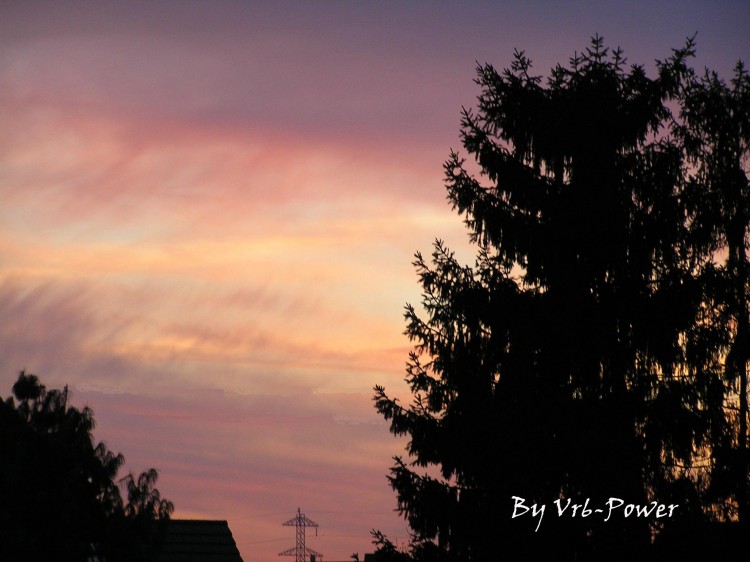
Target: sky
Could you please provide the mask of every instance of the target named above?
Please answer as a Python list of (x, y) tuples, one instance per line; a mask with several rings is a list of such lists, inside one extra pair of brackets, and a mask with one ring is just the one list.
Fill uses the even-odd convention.
[(403, 306), (421, 301), (412, 261), (416, 250), (428, 254), (436, 237), (446, 241), (467, 264), (473, 255), (462, 220), (447, 204), (441, 168), (451, 149), (459, 149), (460, 107), (472, 107), (479, 92), (474, 80), (477, 62), (509, 67), (514, 49), (525, 50), (540, 75), (584, 49), (596, 32), (653, 76), (655, 59), (663, 59), (697, 31), (696, 69), (708, 66), (728, 80), (738, 58), (750, 63), (750, 4), (744, 1), (309, 2), (10, 2), (0, 5), (0, 396), (7, 397), (20, 369), (37, 374), (50, 389), (70, 385), (74, 405), (90, 405), (96, 416), (95, 438), (125, 455), (127, 472), (159, 468), (158, 489), (176, 505), (175, 518), (227, 519), (245, 561), (271, 562), (296, 541), (293, 529), (281, 525), (300, 509), (319, 525), (317, 536), (308, 533), (307, 544), (331, 562), (372, 551), (370, 529), (379, 529), (400, 543), (409, 536), (386, 478), (393, 456), (404, 453), (405, 440), (394, 438), (371, 404), (374, 384), (409, 402), (403, 371), (410, 345), (404, 334)]

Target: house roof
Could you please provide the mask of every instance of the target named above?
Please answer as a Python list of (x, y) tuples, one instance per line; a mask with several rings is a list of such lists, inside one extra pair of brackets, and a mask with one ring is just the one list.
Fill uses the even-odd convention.
[(227, 522), (223, 520), (177, 520), (166, 521), (166, 526), (159, 552), (155, 558), (155, 562), (243, 562)]

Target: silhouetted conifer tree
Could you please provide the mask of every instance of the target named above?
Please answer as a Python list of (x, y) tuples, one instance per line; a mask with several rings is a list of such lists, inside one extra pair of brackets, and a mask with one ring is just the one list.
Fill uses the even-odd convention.
[(712, 461), (709, 499), (714, 501), (721, 515), (727, 519), (738, 518), (745, 526), (750, 525), (750, 500), (749, 493), (750, 457), (748, 453), (748, 380), (747, 365), (750, 360), (750, 329), (748, 293), (750, 289), (750, 260), (748, 256), (748, 235), (750, 231), (750, 182), (747, 177), (750, 163), (750, 77), (740, 61), (729, 85), (722, 81), (715, 72), (706, 71), (701, 77), (691, 73), (682, 92), (682, 120), (679, 129), (690, 164), (689, 214), (697, 240), (708, 253), (714, 266), (714, 282), (707, 285), (707, 301), (713, 304), (714, 341), (723, 346), (724, 404), (727, 419), (726, 432), (716, 436), (703, 454)]
[[(705, 520), (711, 468), (716, 439), (728, 435), (724, 412), (726, 331), (715, 323), (720, 294), (708, 289), (721, 284), (713, 246), (695, 219), (695, 182), (690, 182), (685, 137), (674, 134), (676, 121), (669, 108), (682, 100), (692, 74), (685, 61), (693, 54), (693, 40), (658, 65), (658, 76), (650, 79), (641, 66), (628, 66), (620, 50), (610, 51), (597, 36), (588, 49), (552, 71), (546, 82), (532, 73), (531, 61), (520, 51), (509, 69), (499, 73), (489, 64), (478, 67), (478, 108), (462, 112), (462, 144), (479, 168), (479, 178), (455, 151), (444, 165), (449, 200), (465, 220), (478, 252), (474, 267), (462, 266), (439, 240), (429, 263), (418, 253), (415, 263), (423, 291), (423, 315), (406, 306), (407, 334), (415, 344), (406, 369), (414, 403), (405, 407), (376, 387), (376, 408), (390, 421), (393, 434), (410, 436), (407, 461), (397, 457), (389, 478), (414, 535), (413, 554), (416, 559), (475, 560), (514, 559), (630, 559), (648, 554), (654, 536), (680, 519)], [(557, 517), (552, 501), (559, 498), (602, 508), (611, 496), (642, 505), (654, 500), (681, 505), (675, 519), (621, 517), (604, 523), (602, 516)], [(548, 507), (537, 533), (530, 515), (512, 520), (513, 495)]]

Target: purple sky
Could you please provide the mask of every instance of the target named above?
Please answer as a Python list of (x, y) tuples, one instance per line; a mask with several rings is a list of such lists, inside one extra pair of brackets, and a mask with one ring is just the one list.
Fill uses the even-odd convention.
[(411, 264), (413, 251), (429, 252), (432, 239), (442, 237), (468, 261), (471, 256), (461, 220), (448, 209), (442, 184), (442, 161), (458, 146), (459, 110), (476, 99), (475, 61), (507, 67), (515, 47), (526, 51), (540, 74), (586, 47), (595, 32), (649, 70), (698, 31), (696, 67), (710, 66), (727, 78), (737, 58), (750, 62), (750, 5), (746, 2), (406, 2), (183, 2), (98, 3), (10, 2), (0, 8), (0, 395), (7, 396), (19, 370), (26, 367), (50, 387), (70, 384), (77, 404), (90, 404), (97, 416), (96, 437), (126, 455), (128, 470), (160, 468), (159, 489), (177, 505), (175, 517), (228, 519), (244, 559), (269, 562), (295, 543), (293, 531), (280, 525), (300, 508), (322, 527), (307, 543), (333, 561), (371, 550), (369, 530), (378, 527), (395, 539), (407, 539), (406, 525), (393, 513), (395, 498), (384, 477), (393, 457), (404, 449), (371, 407), (372, 386), (383, 383), (393, 394), (409, 397), (402, 379), (409, 343), (403, 335), (402, 305), (419, 302), (419, 288)]

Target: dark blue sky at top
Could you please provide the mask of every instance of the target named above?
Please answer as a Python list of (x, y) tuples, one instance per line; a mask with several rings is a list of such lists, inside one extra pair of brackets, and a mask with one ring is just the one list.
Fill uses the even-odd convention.
[[(602, 34), (608, 47), (622, 46), (628, 61), (653, 69), (653, 60), (668, 57), (672, 48), (682, 47), (686, 37), (697, 33), (698, 55), (694, 62), (697, 69), (707, 65), (728, 78), (736, 59), (750, 60), (750, 3), (741, 1), (707, 2), (570, 2), (536, 1), (528, 2), (247, 2), (37, 3), (31, 8), (19, 2), (3, 9), (2, 44), (19, 45), (52, 37), (89, 38), (74, 55), (89, 65), (88, 85), (72, 82), (66, 89), (93, 87), (101, 80), (108, 106), (152, 113), (156, 119), (173, 116), (204, 122), (248, 124), (353, 137), (369, 134), (381, 139), (397, 134), (409, 139), (448, 135), (455, 140), (460, 106), (471, 106), (478, 90), (473, 83), (475, 62), (489, 62), (502, 69), (510, 63), (514, 49), (524, 50), (544, 76), (555, 63), (566, 63), (572, 54), (585, 48), (594, 34)], [(97, 54), (96, 41), (114, 44), (104, 55)], [(70, 65), (53, 57), (49, 64), (62, 68)]]

